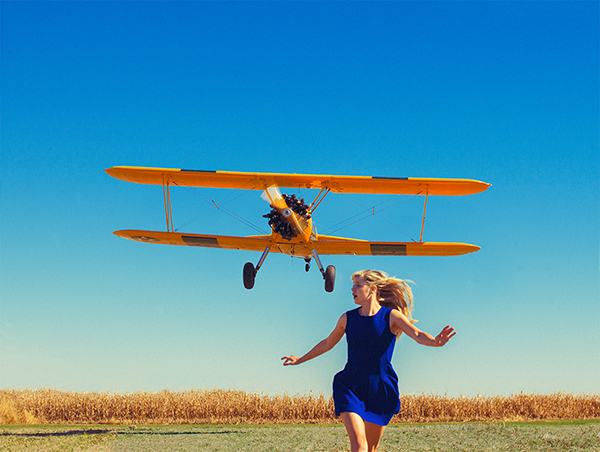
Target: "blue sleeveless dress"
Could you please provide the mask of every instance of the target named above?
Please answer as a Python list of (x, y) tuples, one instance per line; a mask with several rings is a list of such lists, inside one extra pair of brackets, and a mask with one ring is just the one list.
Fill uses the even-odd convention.
[(345, 412), (355, 412), (365, 421), (383, 426), (387, 425), (393, 416), (399, 412), (400, 406), (398, 383), (398, 378), (392, 367), (391, 362), (396, 338), (389, 327), (390, 308), (382, 306), (376, 315), (366, 317), (359, 314), (359, 308), (347, 312), (346, 334), (348, 346), (348, 359), (345, 368), (335, 375), (333, 382), (333, 395), (336, 415)]

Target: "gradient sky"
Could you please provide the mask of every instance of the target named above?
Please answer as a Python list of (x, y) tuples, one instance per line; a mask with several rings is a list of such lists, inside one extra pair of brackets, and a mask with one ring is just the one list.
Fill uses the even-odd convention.
[[(102, 2), (1, 2), (1, 224), (0, 387), (122, 392), (224, 388), (267, 393), (331, 393), (332, 376), (346, 363), (346, 340), (320, 358), (296, 367), (283, 367), (279, 358), (287, 354), (301, 355), (330, 333), (341, 313), (353, 308), (350, 274), (359, 269), (375, 268), (414, 282), (417, 326), (435, 335), (448, 323), (459, 332), (445, 348), (425, 348), (402, 336), (393, 360), (402, 392), (458, 395), (567, 392), (598, 393), (600, 388), (599, 143), (599, 2)], [(477, 196), (429, 198), (424, 240), (474, 243), (483, 248), (475, 254), (453, 258), (324, 256), (324, 264), (337, 266), (336, 290), (328, 295), (316, 266), (305, 274), (303, 261), (279, 254), (269, 255), (251, 292), (242, 287), (242, 266), (259, 260), (260, 253), (141, 244), (112, 236), (117, 229), (165, 230), (162, 187), (131, 184), (111, 178), (103, 170), (116, 165), (290, 173), (469, 178), (492, 183), (492, 188)], [(419, 240), (423, 197), (330, 195), (313, 216), (320, 233), (375, 240)], [(175, 228), (184, 232), (251, 236), (258, 231), (212, 205), (214, 201), (266, 233), (268, 206), (255, 191), (172, 189)], [(380, 212), (340, 223), (376, 205)], [(316, 194), (300, 192), (310, 201)]]

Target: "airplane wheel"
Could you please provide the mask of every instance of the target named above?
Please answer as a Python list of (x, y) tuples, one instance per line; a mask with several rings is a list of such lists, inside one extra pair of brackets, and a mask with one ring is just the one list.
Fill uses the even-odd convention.
[(305, 270), (307, 273), (310, 269), (310, 264), (306, 263), (308, 264), (305, 264)]
[(327, 292), (331, 292), (334, 290), (335, 276), (335, 267), (331, 265), (327, 267), (325, 274), (325, 289)]
[(243, 273), (243, 277), (244, 287), (247, 289), (252, 289), (254, 285), (256, 273), (254, 266), (251, 262), (249, 262), (244, 265)]

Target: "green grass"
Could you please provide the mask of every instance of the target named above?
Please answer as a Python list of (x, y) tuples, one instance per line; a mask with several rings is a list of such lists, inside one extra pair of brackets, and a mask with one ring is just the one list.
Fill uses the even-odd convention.
[[(338, 425), (264, 425), (260, 426), (234, 425), (213, 426), (200, 425), (152, 426), (127, 426), (109, 425), (87, 426), (0, 426), (0, 451), (122, 451), (126, 452), (167, 451), (346, 451), (350, 449), (344, 427)], [(562, 421), (558, 422), (435, 424), (391, 425), (386, 429), (380, 447), (379, 452), (404, 451), (574, 451), (600, 451), (600, 421)]]

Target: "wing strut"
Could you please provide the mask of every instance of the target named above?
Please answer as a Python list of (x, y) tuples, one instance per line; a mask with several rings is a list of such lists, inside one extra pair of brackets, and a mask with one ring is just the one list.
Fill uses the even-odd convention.
[[(321, 190), (313, 202), (310, 206), (309, 209), (311, 213), (315, 211), (318, 206), (331, 190), (331, 189), (326, 188), (322, 188)], [(322, 197), (321, 198), (322, 193), (323, 195)], [(325, 191), (324, 195), (323, 193)]]
[(165, 210), (167, 226), (167, 232), (174, 232), (173, 221), (170, 196), (169, 183), (168, 178), (166, 181), (163, 175), (163, 193), (165, 205)]
[(423, 218), (421, 232), (420, 239), (420, 243), (424, 242), (423, 241), (423, 233), (425, 220), (426, 214), (426, 210), (428, 197), (429, 191), (429, 185), (427, 185), (427, 189), (426, 190), (424, 207)]

